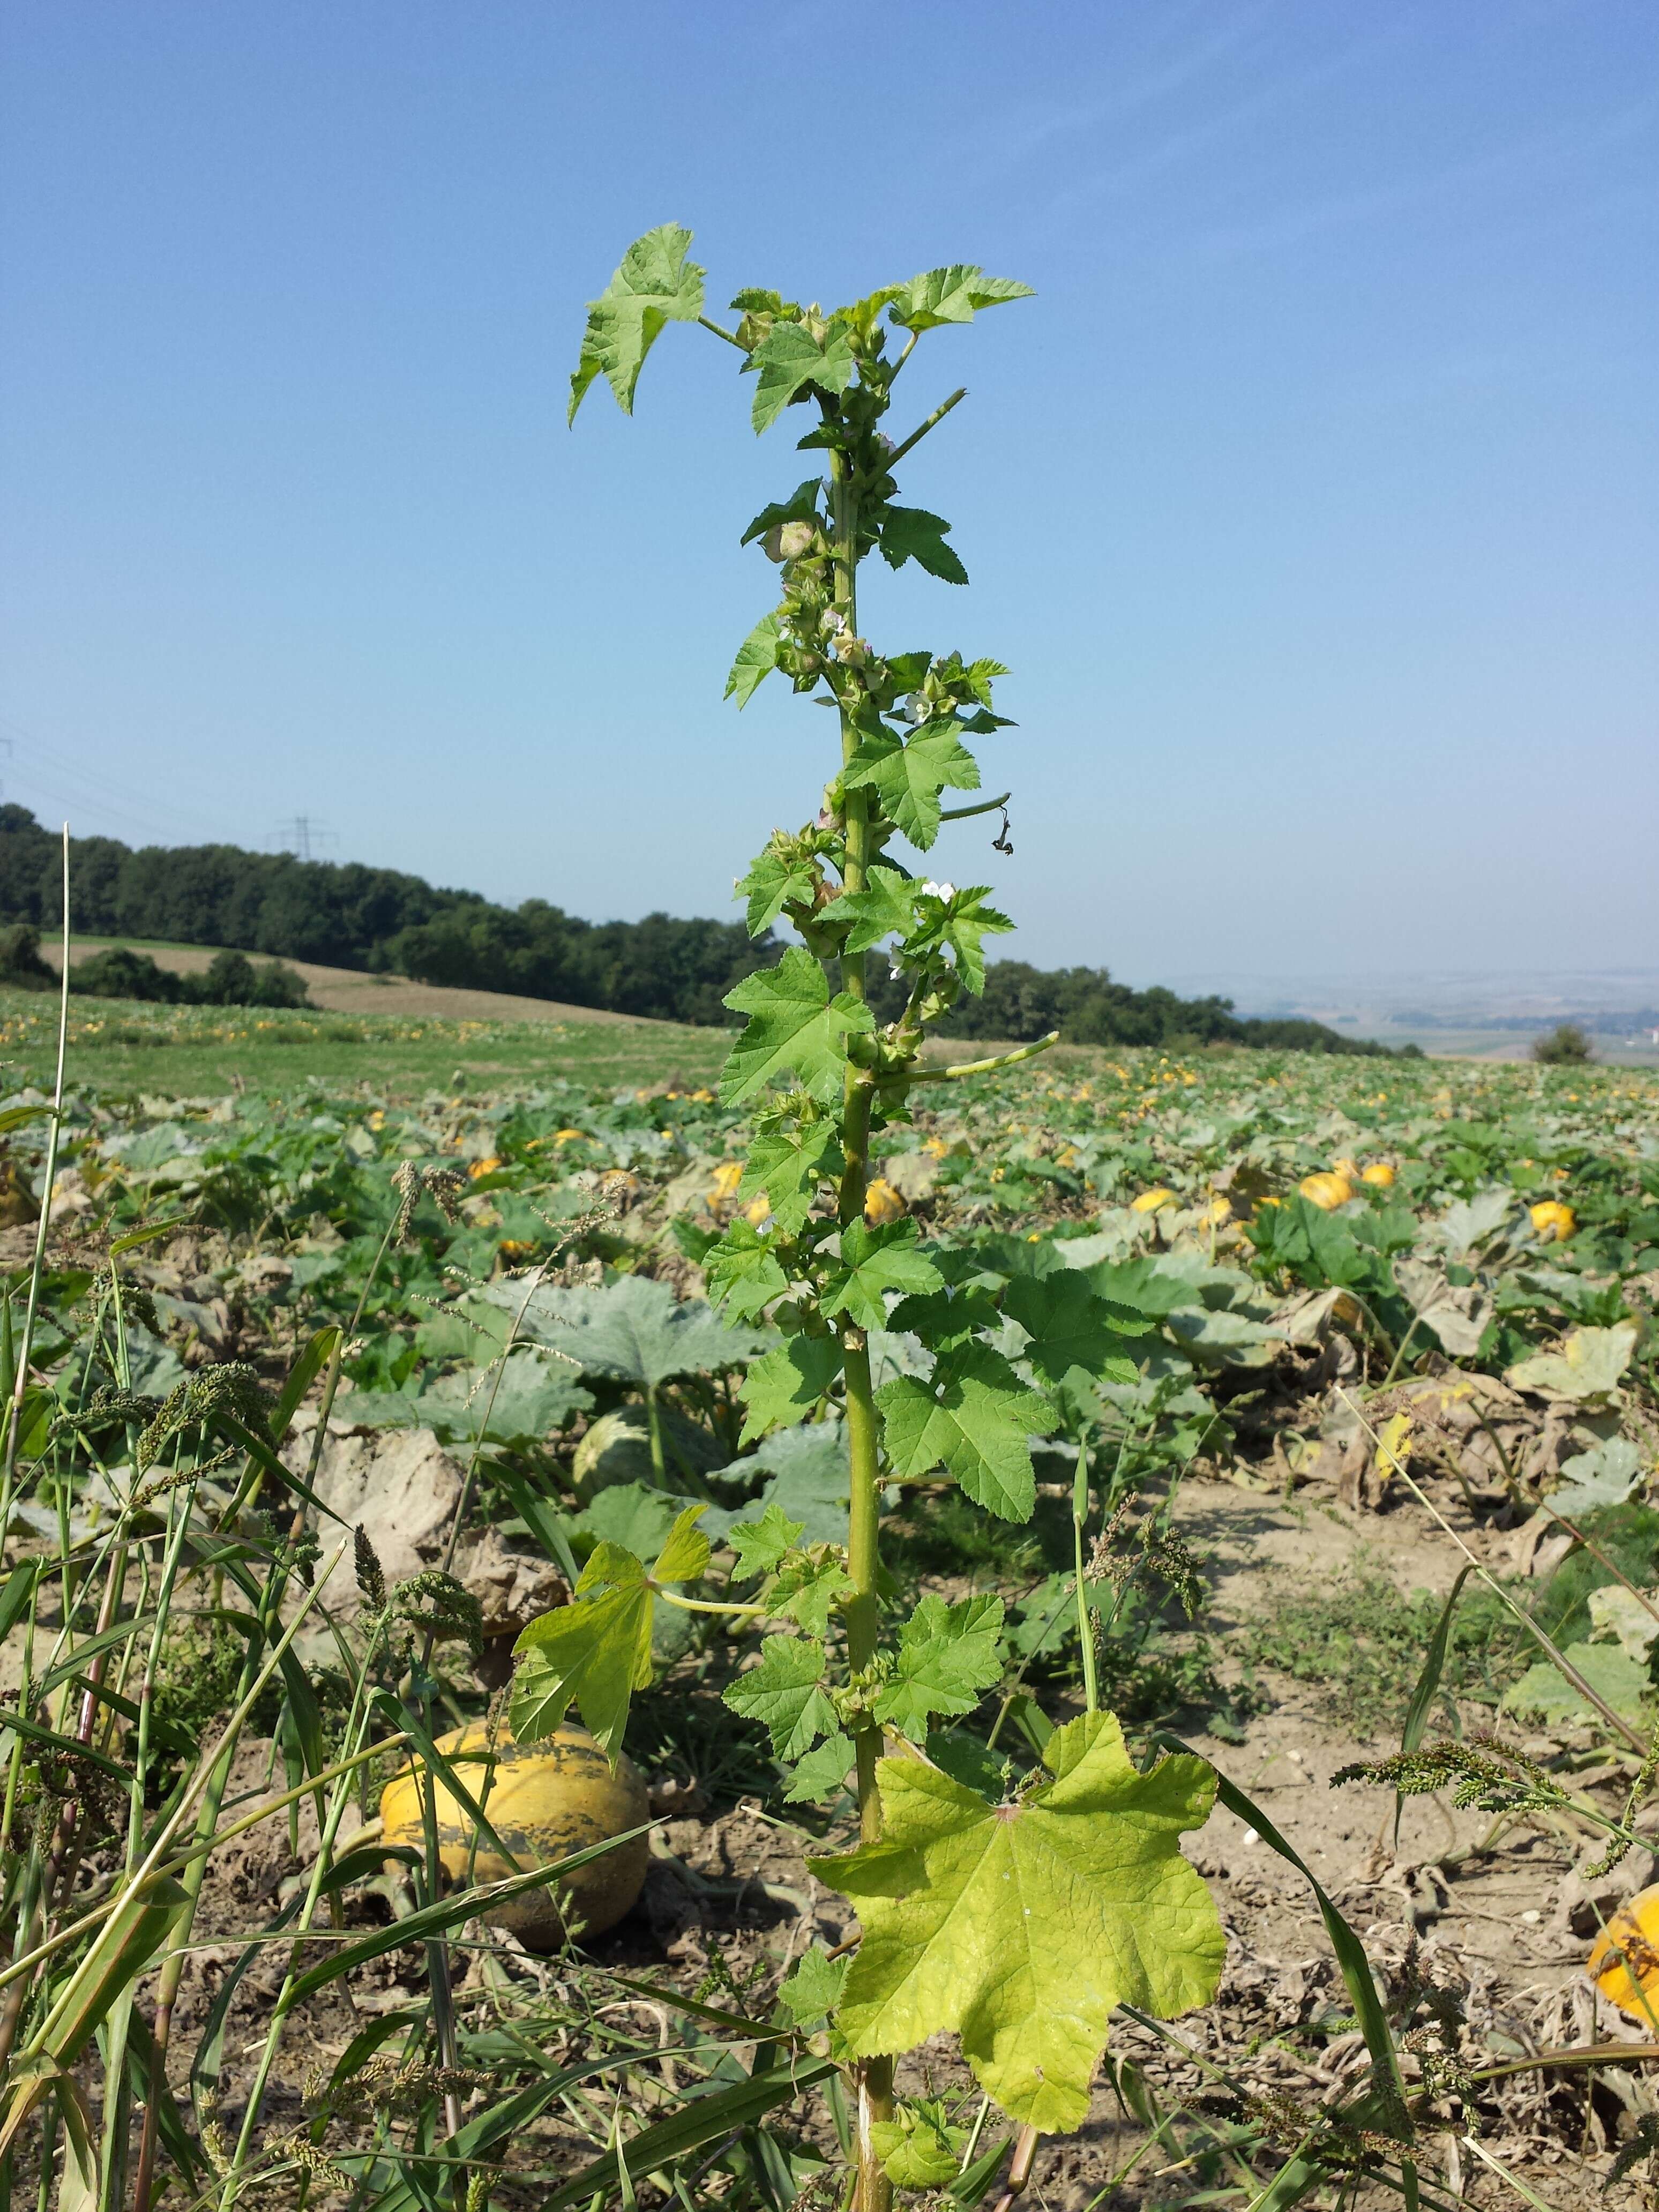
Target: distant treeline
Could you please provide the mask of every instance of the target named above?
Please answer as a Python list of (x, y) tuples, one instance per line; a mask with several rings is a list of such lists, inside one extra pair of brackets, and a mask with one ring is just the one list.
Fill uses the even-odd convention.
[[(71, 963), (69, 987), (73, 994), (127, 1000), (205, 1006), (307, 1007), (311, 1004), (306, 985), (295, 971), (274, 960), (257, 964), (238, 950), (219, 950), (203, 972), (183, 974), (160, 966), (150, 955), (118, 945)], [(31, 922), (0, 924), (0, 985), (36, 992), (58, 989), (60, 974), (40, 956), (40, 927)]]
[[(112, 838), (70, 840), (70, 923), (82, 934), (235, 947), (255, 953), (410, 976), (421, 981), (509, 993), (681, 1022), (721, 1024), (732, 1020), (720, 1001), (739, 976), (775, 957), (777, 947), (751, 943), (743, 925), (653, 915), (638, 922), (589, 923), (539, 899), (510, 910), (466, 891), (435, 888), (416, 876), (354, 863), (319, 862), (218, 845), (134, 849)], [(60, 924), (61, 845), (21, 805), (0, 805), (0, 921)]]
[[(1389, 1056), (1389, 1048), (1367, 1041), (1348, 1039), (1325, 1024), (1306, 1019), (1240, 1017), (1225, 997), (1183, 1000), (1161, 986), (1138, 991), (1113, 980), (1108, 970), (1079, 967), (1043, 972), (1022, 961), (1006, 960), (988, 963), (984, 994), (963, 1000), (941, 1027), (943, 1034), (1026, 1042), (1058, 1029), (1066, 1042), (1111, 1046), (1144, 1045), (1190, 1048), (1217, 1043), (1370, 1056)], [(886, 1019), (902, 1012), (902, 993), (884, 979), (872, 994)]]
[[(588, 923), (538, 899), (511, 908), (396, 871), (253, 853), (229, 846), (133, 848), (110, 838), (70, 841), (70, 922), (79, 933), (241, 948), (252, 952), (409, 976), (416, 981), (550, 999), (637, 1016), (719, 1025), (732, 1021), (721, 1001), (738, 979), (778, 957), (777, 940), (750, 941), (742, 924), (652, 915), (637, 922)], [(1020, 961), (992, 963), (984, 999), (969, 1002), (945, 1028), (957, 1036), (1029, 1040), (1058, 1026), (1070, 1042), (1192, 1048), (1214, 1042), (1372, 1055), (1387, 1050), (1311, 1022), (1239, 1018), (1224, 998), (1184, 1000), (1166, 990), (1132, 991), (1100, 969), (1038, 970)], [(60, 846), (25, 807), (0, 805), (0, 923), (60, 924)]]

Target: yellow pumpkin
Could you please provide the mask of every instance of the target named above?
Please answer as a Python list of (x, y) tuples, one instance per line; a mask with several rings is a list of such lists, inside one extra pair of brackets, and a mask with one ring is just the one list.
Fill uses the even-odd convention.
[(1565, 1241), (1572, 1236), (1577, 1227), (1576, 1216), (1571, 1206), (1559, 1200), (1542, 1200), (1529, 1206), (1529, 1217), (1534, 1233), (1547, 1241)]
[(752, 1225), (758, 1229), (770, 1218), (772, 1210), (769, 1198), (764, 1191), (744, 1209), (744, 1218)]
[[(481, 1720), (438, 1739), (437, 1748), (451, 1759), (475, 1753), (455, 1770), (522, 1869), (558, 1859), (642, 1825), (649, 1817), (647, 1786), (634, 1764), (623, 1753), (614, 1771), (594, 1737), (580, 1727), (568, 1724), (544, 1741), (520, 1747), (503, 1722), (497, 1731), (494, 1772), (483, 1761), (488, 1741), (487, 1724)], [(641, 1893), (648, 1861), (648, 1839), (642, 1834), (575, 1869), (562, 1881), (532, 1889), (483, 1913), (487, 1923), (509, 1929), (532, 1951), (551, 1952), (565, 1939), (561, 1898), (587, 1937), (605, 1932), (630, 1910)], [(477, 1832), (471, 1818), (440, 1781), (435, 1790), (440, 1860), (449, 1883), (465, 1881), (472, 1846), (472, 1880), (480, 1883), (506, 1879), (514, 1871)], [(424, 1848), (421, 1793), (413, 1768), (405, 1768), (386, 1786), (380, 1802), (383, 1843)]]
[(866, 1188), (864, 1208), (865, 1219), (870, 1226), (878, 1226), (897, 1220), (906, 1213), (905, 1201), (900, 1193), (884, 1178), (878, 1176), (871, 1181)]
[(1139, 1194), (1131, 1203), (1131, 1210), (1143, 1213), (1152, 1213), (1165, 1206), (1179, 1204), (1176, 1194), (1167, 1188), (1158, 1187)]
[(1359, 1179), (1360, 1171), (1356, 1162), (1345, 1157), (1332, 1163), (1332, 1172), (1352, 1182)]
[(1353, 1196), (1353, 1188), (1346, 1176), (1333, 1171), (1315, 1172), (1303, 1179), (1298, 1187), (1301, 1194), (1321, 1210), (1332, 1210), (1351, 1200)]
[(1659, 2009), (1659, 1886), (1643, 1890), (1613, 1913), (1595, 1939), (1586, 1962), (1585, 1972), (1610, 2002), (1629, 2015), (1651, 2027)]
[(733, 1199), (744, 1171), (743, 1163), (726, 1160), (715, 1168), (710, 1186), (709, 1197), (712, 1203), (718, 1205), (728, 1203)]
[(1385, 1188), (1391, 1187), (1396, 1180), (1396, 1170), (1386, 1162), (1375, 1162), (1366, 1166), (1362, 1171), (1361, 1179), (1366, 1184)]

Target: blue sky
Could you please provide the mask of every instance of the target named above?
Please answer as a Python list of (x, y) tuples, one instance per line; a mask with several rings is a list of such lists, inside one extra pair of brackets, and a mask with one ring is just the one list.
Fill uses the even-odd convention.
[(1032, 283), (1038, 297), (923, 342), (901, 416), (966, 382), (972, 395), (909, 468), (905, 495), (950, 516), (973, 586), (877, 575), (863, 612), (878, 642), (997, 653), (1018, 729), (985, 744), (988, 787), (1015, 787), (1012, 860), (967, 824), (928, 866), (1000, 888), (1026, 958), (1103, 963), (1137, 982), (1192, 974), (1629, 964), (1659, 939), (1655, 245), (1659, 197), (1659, 15), (1650, 2), (1124, 0), (1122, 4), (572, 4), (19, 0), (0, 24), (0, 729), (4, 795), (132, 842), (272, 842), (298, 812), (328, 828), (326, 851), (595, 916), (725, 912), (730, 881), (774, 823), (804, 820), (831, 764), (830, 718), (768, 685), (740, 719), (720, 698), (730, 653), (770, 599), (774, 573), (737, 538), (754, 511), (806, 473), (784, 426), (756, 441), (734, 355), (702, 332), (672, 328), (648, 364), (631, 422), (596, 391), (572, 434), (562, 411), (583, 310), (637, 232), (670, 218), (692, 226), (715, 303), (750, 283), (829, 303), (956, 258)]

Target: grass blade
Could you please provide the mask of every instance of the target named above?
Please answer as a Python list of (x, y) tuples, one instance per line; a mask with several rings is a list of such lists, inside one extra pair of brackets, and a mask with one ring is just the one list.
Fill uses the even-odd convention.
[(131, 1984), (163, 1944), (186, 1897), (182, 1887), (167, 1876), (153, 1876), (136, 1886), (129, 1898), (109, 1919), (32, 2039), (27, 2056), (48, 2057), (61, 2068), (74, 2065), (118, 1996)]
[(292, 1367), (269, 1425), (271, 1443), (277, 1447), (284, 1441), (300, 1406), (311, 1386), (327, 1364), (340, 1340), (341, 1332), (337, 1326), (330, 1324), (315, 1332)]
[[(1218, 1799), (1306, 1879), (1311, 1887), (1370, 2055), (1378, 2110), (1374, 2121), (1378, 2129), (1407, 2142), (1412, 2136), (1394, 2039), (1362, 1942), (1305, 1862), (1245, 1793), (1216, 1769)], [(1162, 1729), (1152, 1739), (1160, 1747), (1197, 1757), (1182, 1740)]]
[(1442, 1679), (1455, 1612), (1465, 1583), (1474, 1568), (1465, 1565), (1455, 1579), (1425, 1656), (1425, 1662), (1408, 1707), (1401, 1738), (1401, 1753), (1409, 1753), (1419, 1749), (1426, 1729), (1429, 1714)]
[(301, 2003), (319, 1990), (386, 1952), (432, 1939), (499, 1905), (561, 1876), (649, 1832), (649, 1821), (550, 1864), (500, 1882), (465, 1891), (417, 1911), (406, 1918), (375, 1930), (298, 1977), (293, 1985), (289, 2009)]
[(508, 1848), (488, 1819), (478, 1799), (460, 1779), (449, 1759), (441, 1752), (417, 1716), (385, 1692), (377, 1692), (373, 1705), (393, 1729), (403, 1729), (430, 1773), (435, 1771), (452, 1797), (472, 1820), (480, 1834), (515, 1873), (523, 1871), (519, 1856)]
[(586, 2166), (545, 2199), (541, 2212), (555, 2212), (620, 2186), (624, 2154), (629, 2172), (643, 2175), (662, 2172), (707, 2144), (789, 2102), (837, 2070), (834, 2060), (812, 2060), (790, 2069), (759, 2074), (708, 2097), (700, 2097), (670, 2118), (654, 2124)]
[(39, 1559), (32, 1559), (22, 1561), (10, 1572), (0, 1591), (0, 1641), (3, 1641), (27, 1613), (41, 1565)]
[(489, 1469), (490, 1478), (503, 1490), (519, 1516), (522, 1518), (548, 1558), (558, 1566), (574, 1589), (580, 1572), (559, 1516), (522, 1476), (513, 1470), (494, 1463)]

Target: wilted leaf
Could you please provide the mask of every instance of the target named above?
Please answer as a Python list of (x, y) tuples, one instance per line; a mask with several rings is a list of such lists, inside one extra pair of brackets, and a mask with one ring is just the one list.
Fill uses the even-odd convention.
[[(1617, 1644), (1578, 1642), (1565, 1647), (1564, 1656), (1613, 1711), (1624, 1718), (1640, 1721), (1644, 1717), (1644, 1704), (1654, 1690), (1647, 1668)], [(1547, 1721), (1595, 1719), (1598, 1716), (1579, 1692), (1551, 1662), (1535, 1662), (1504, 1697), (1504, 1710), (1536, 1716)]]
[(1614, 1437), (1565, 1461), (1561, 1467), (1561, 1486), (1549, 1495), (1548, 1502), (1554, 1512), (1575, 1522), (1588, 1514), (1626, 1502), (1641, 1480), (1641, 1454), (1637, 1445), (1624, 1437)]
[(1616, 1403), (1620, 1382), (1634, 1351), (1638, 1330), (1634, 1323), (1621, 1323), (1611, 1328), (1579, 1328), (1569, 1333), (1559, 1351), (1535, 1354), (1508, 1370), (1504, 1379), (1513, 1389), (1547, 1393), (1585, 1404)]
[(1462, 1286), (1450, 1285), (1443, 1268), (1427, 1261), (1401, 1255), (1395, 1261), (1395, 1281), (1424, 1325), (1431, 1329), (1445, 1352), (1455, 1358), (1474, 1358), (1494, 1312), (1493, 1297), (1477, 1282)]

